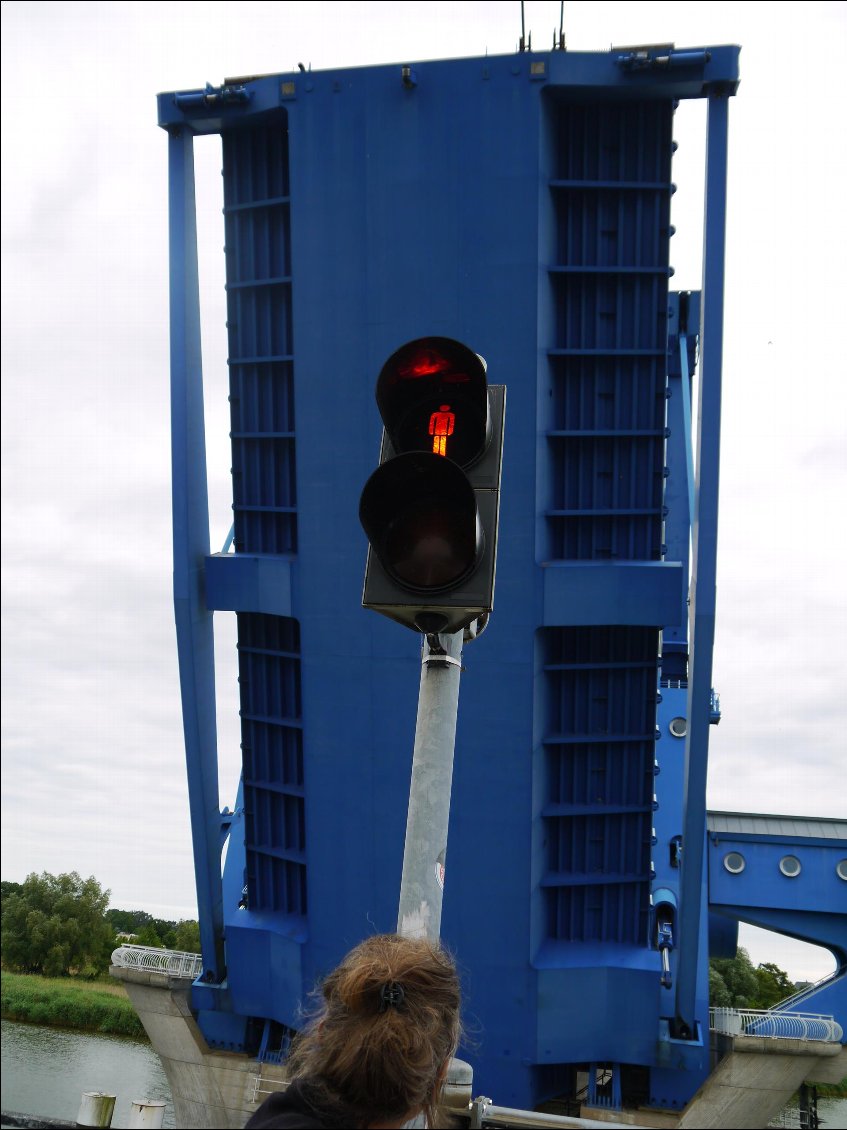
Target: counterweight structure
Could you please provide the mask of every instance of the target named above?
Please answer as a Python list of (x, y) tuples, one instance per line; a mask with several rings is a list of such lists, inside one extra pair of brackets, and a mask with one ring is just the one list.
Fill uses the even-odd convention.
[[(283, 1056), (310, 987), (362, 936), (396, 926), (420, 654), (412, 633), (360, 607), (366, 544), (357, 516), (359, 494), (377, 456), (380, 429), (372, 392), (383, 361), (404, 342), (431, 334), (469, 342), (487, 360), (489, 381), (508, 386), (495, 609), (484, 638), (465, 649), (441, 934), (462, 967), (474, 1084), (505, 1105), (527, 1107), (586, 1087), (593, 1104), (682, 1107), (708, 1073), (704, 834), (714, 601), (727, 108), (738, 81), (738, 47), (677, 51), (665, 46), (586, 54), (561, 51), (267, 76), (159, 96), (159, 122), (170, 134), (175, 599), (204, 972), (192, 991), (200, 1026), (213, 1048)], [(222, 135), (234, 536), (229, 552), (209, 552), (192, 149), (196, 134)], [(673, 120), (679, 99), (708, 100), (703, 290), (670, 292)], [(219, 812), (212, 614), (237, 614), (243, 771), (235, 811)], [(699, 339), (699, 442), (692, 443), (691, 389)]]

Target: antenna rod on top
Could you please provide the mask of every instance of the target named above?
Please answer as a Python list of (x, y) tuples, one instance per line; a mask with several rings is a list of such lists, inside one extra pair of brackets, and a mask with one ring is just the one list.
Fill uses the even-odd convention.
[(521, 0), (520, 6), (521, 14), (521, 34), (519, 46), (519, 52), (523, 52), (525, 49), (525, 33), (524, 10), (524, 0)]
[(563, 29), (564, 13), (564, 0), (561, 0), (560, 7), (560, 19), (559, 36), (558, 47), (561, 51), (565, 49), (565, 37)]

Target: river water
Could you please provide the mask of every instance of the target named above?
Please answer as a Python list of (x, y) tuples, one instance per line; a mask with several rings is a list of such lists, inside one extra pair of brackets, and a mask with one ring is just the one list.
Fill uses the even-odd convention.
[[(820, 1097), (817, 1103), (817, 1111), (820, 1125), (823, 1130), (847, 1130), (847, 1099), (841, 1098)], [(797, 1108), (785, 1107), (782, 1119), (771, 1122), (770, 1127), (776, 1127), (783, 1126), (791, 1128), (796, 1128), (800, 1126), (800, 1113)]]
[[(131, 1103), (141, 1098), (166, 1101), (164, 1127), (173, 1128), (175, 1124), (169, 1086), (159, 1059), (147, 1042), (133, 1039), (84, 1033), (2, 1020), (2, 1069), (0, 1106), (2, 1110), (74, 1121), (79, 1110), (82, 1092), (99, 1091), (117, 1095), (112, 1127), (127, 1127)], [(820, 1098), (818, 1112), (824, 1130), (847, 1130), (847, 1099)], [(785, 1125), (797, 1127), (798, 1121), (788, 1108)]]
[(116, 1095), (112, 1127), (119, 1128), (128, 1126), (131, 1102), (144, 1099), (166, 1101), (163, 1127), (173, 1128), (175, 1124), (169, 1086), (159, 1059), (147, 1042), (130, 1038), (100, 1035), (2, 1020), (2, 1076), (0, 1080), (0, 1108), (5, 1111), (57, 1118), (73, 1123), (78, 1113), (83, 1092), (98, 1091)]

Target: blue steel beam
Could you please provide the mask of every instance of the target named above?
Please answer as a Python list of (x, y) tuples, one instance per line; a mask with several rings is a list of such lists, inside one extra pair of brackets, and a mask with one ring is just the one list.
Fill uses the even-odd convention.
[[(616, 49), (605, 52), (560, 51), (526, 53), (532, 68), (532, 81), (568, 86), (592, 99), (595, 95), (640, 99), (665, 98), (670, 93), (677, 98), (701, 98), (718, 89), (734, 95), (739, 81), (739, 46), (716, 45), (691, 51), (669, 52), (667, 47), (643, 48), (643, 59)], [(218, 133), (246, 118), (278, 109), (281, 103), (296, 99), (298, 84), (308, 91), (314, 89), (315, 80), (320, 81), (321, 72), (306, 74), (294, 72), (244, 79), (244, 86), (161, 93), (157, 96), (159, 126), (168, 129), (174, 124), (189, 125), (196, 134)], [(494, 69), (504, 60), (515, 75), (521, 65), (520, 56), (490, 56), (479, 62)], [(417, 81), (424, 81), (444, 59), (415, 64)], [(384, 74), (393, 70), (401, 81), (401, 65), (381, 67)], [(453, 60), (454, 65), (464, 66), (465, 61)]]
[(680, 606), (675, 623), (667, 620), (663, 626), (662, 649), (663, 655), (662, 678), (687, 684), (688, 634), (688, 602), (691, 524), (694, 507), (694, 468), (692, 438), (691, 385), (699, 335), (700, 313), (700, 292), (682, 292), (669, 295), (668, 401), (667, 414), (667, 475), (664, 492), (666, 563), (675, 562), (682, 573)]
[(685, 472), (687, 481), (688, 507), (688, 515), (689, 525), (694, 512), (694, 477), (693, 468), (694, 464), (691, 439), (692, 433), (691, 392), (691, 377), (688, 364), (688, 339), (687, 334), (681, 334), (679, 341), (680, 366), (681, 370), (680, 387), (682, 397), (683, 413), (683, 430), (685, 445)]
[(224, 975), (221, 864), (221, 820), (219, 808), (214, 668), (213, 614), (207, 610), (202, 596), (204, 560), (210, 550), (205, 448), (193, 146), (191, 130), (174, 126), (169, 132), (170, 339), (174, 599), (190, 811), (204, 976), (209, 983), (219, 983)]
[(716, 595), (717, 537), (723, 328), (728, 120), (728, 94), (721, 90), (709, 94), (706, 179), (703, 281), (697, 459), (693, 529), (693, 557), (690, 596), (690, 639), (691, 649), (683, 808), (683, 847), (680, 888), (679, 960), (676, 993), (676, 1017), (679, 1037), (693, 1038), (697, 1032), (695, 1005), (701, 919), (704, 899), (704, 856), (706, 825), (706, 793)]

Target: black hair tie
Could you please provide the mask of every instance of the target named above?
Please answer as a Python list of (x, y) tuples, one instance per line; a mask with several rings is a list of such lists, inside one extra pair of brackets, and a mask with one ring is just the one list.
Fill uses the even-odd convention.
[(379, 1011), (383, 1012), (390, 1007), (398, 1008), (403, 1002), (405, 998), (405, 991), (402, 985), (396, 982), (389, 982), (380, 987), (380, 1006)]

